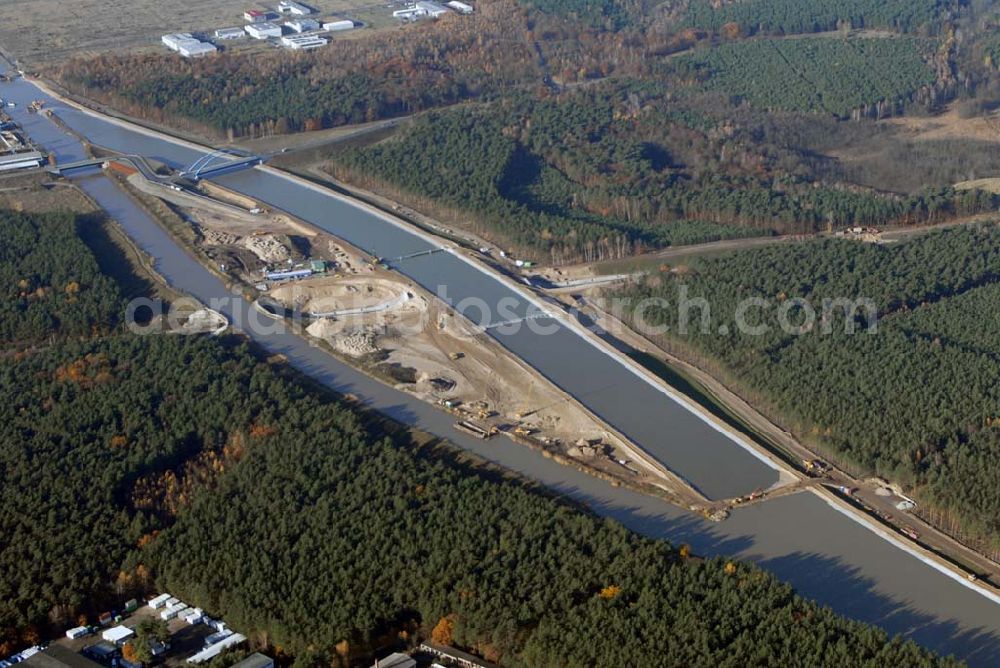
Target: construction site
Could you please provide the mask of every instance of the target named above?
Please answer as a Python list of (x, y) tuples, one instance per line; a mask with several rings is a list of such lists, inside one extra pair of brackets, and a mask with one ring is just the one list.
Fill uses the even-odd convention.
[(104, 168), (117, 174), (138, 196), (157, 199), (175, 231), (179, 223), (201, 261), (256, 298), (258, 309), (301, 326), (301, 333), (358, 368), (453, 415), (455, 430), (482, 439), (507, 438), (602, 478), (661, 496), (683, 507), (711, 515), (712, 504), (689, 485), (632, 444), (438, 298), (368, 254), (327, 233), (286, 214), (206, 180), (186, 181), (173, 176), (164, 178), (158, 165), (136, 165), (133, 160), (113, 157), (104, 161)]

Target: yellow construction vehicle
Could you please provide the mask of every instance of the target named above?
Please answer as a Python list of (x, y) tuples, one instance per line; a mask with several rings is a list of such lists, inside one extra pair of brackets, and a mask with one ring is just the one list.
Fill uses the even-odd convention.
[(450, 352), (448, 355), (450, 360), (455, 361), (463, 358), (464, 357), (464, 353), (458, 352)]

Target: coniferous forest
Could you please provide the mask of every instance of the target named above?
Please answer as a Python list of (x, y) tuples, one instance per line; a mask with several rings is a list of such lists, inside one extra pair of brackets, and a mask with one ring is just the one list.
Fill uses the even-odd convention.
[[(666, 299), (668, 305), (644, 311), (641, 316), (649, 326), (667, 326), (656, 338), (714, 368), (803, 437), (848, 466), (885, 475), (910, 487), (923, 503), (919, 513), (994, 554), (1000, 549), (1000, 466), (996, 465), (1000, 402), (996, 378), (1000, 377), (996, 328), (990, 325), (1000, 297), (1000, 228), (995, 224), (932, 233), (901, 244), (881, 246), (839, 239), (744, 251), (694, 262), (683, 271), (660, 274), (619, 292), (638, 306), (646, 296)], [(710, 305), (706, 327), (701, 324), (702, 311), (697, 310), (685, 333), (679, 327), (681, 292), (689, 299), (705, 298)], [(739, 305), (759, 298), (766, 305), (745, 309), (747, 329), (735, 326)], [(795, 329), (816, 315), (810, 330), (799, 333), (780, 326), (784, 304), (786, 322)]]
[[(91, 327), (89, 312), (73, 313), (61, 328), (87, 326), (88, 336), (0, 357), (0, 532), (0, 642), (6, 650), (48, 635), (133, 596), (164, 588), (213, 612), (306, 665), (345, 665), (366, 660), (371, 651), (401, 637), (436, 636), (513, 666), (750, 662), (821, 665), (951, 665), (915, 647), (799, 598), (792, 590), (754, 566), (695, 558), (663, 541), (647, 539), (505, 476), (458, 461), (445, 446), (419, 445), (404, 433), (308, 386), (289, 370), (261, 360), (240, 340), (157, 335), (143, 337)], [(76, 253), (69, 277), (35, 264), (35, 279), (46, 286), (63, 279), (100, 283), (90, 270), (95, 259), (73, 234), (69, 218), (0, 213), (0, 233), (34, 228), (54, 258)], [(104, 302), (125, 306), (112, 285), (103, 286)], [(7, 276), (18, 260), (4, 258), (0, 271)], [(20, 318), (7, 309), (4, 328)], [(29, 254), (40, 251), (25, 240), (22, 249)]]

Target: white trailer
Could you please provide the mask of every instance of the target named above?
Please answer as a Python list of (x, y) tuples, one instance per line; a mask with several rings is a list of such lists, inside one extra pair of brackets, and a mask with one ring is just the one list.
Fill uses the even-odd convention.
[(160, 613), (161, 619), (168, 621), (175, 618), (183, 611), (188, 609), (187, 605), (183, 603), (179, 603), (165, 610)]
[(72, 640), (87, 636), (90, 632), (89, 628), (85, 626), (81, 626), (70, 629), (66, 631), (66, 637)]
[(165, 593), (157, 596), (152, 599), (148, 602), (148, 606), (153, 609), (158, 609), (166, 606), (167, 601), (172, 598), (169, 593)]
[(190, 625), (194, 625), (200, 623), (204, 617), (203, 612), (200, 608), (196, 608), (184, 612), (182, 617), (185, 622)]

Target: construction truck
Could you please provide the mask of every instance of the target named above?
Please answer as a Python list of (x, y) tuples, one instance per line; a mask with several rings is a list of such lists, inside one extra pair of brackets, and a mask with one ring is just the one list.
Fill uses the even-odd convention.
[(813, 477), (820, 477), (828, 474), (830, 470), (830, 466), (822, 460), (816, 459), (810, 460), (803, 460), (803, 465), (807, 474)]
[(449, 359), (453, 361), (456, 361), (460, 359), (464, 358), (464, 353), (460, 352), (450, 352), (448, 355)]

